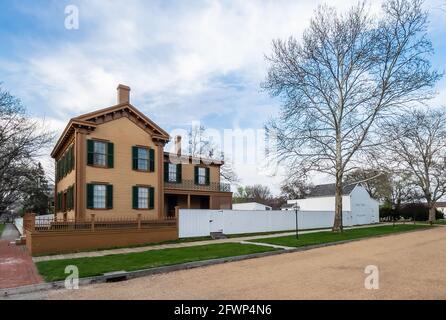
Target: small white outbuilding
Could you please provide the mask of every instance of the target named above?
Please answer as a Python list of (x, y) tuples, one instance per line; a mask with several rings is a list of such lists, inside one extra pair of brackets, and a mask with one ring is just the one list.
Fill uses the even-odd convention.
[[(350, 215), (354, 225), (377, 223), (379, 222), (379, 204), (377, 200), (373, 199), (365, 188), (360, 183), (344, 185), (342, 196), (343, 212)], [(292, 206), (296, 203), (300, 206), (300, 211), (335, 211), (335, 184), (324, 184), (313, 187), (308, 197), (306, 199), (288, 200), (286, 205), (281, 210), (292, 210)]]
[(236, 203), (232, 205), (232, 209), (235, 210), (261, 210), (263, 211), (268, 210), (272, 210), (272, 207), (256, 202), (247, 202), (245, 203)]

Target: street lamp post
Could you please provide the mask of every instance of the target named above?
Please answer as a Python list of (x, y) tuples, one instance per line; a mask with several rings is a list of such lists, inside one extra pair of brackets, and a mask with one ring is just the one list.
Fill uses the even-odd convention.
[(298, 230), (298, 212), (300, 209), (300, 207), (298, 203), (296, 202), (293, 207), (295, 212), (295, 216), (296, 230), (296, 239), (299, 239)]

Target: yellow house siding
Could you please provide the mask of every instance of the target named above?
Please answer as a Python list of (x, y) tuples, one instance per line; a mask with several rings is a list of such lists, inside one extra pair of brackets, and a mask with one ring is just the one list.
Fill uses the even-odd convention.
[[(135, 217), (139, 212), (145, 217), (156, 218), (159, 208), (159, 198), (157, 193), (161, 191), (158, 185), (158, 175), (162, 173), (160, 169), (160, 163), (156, 160), (158, 150), (150, 135), (126, 117), (112, 121), (103, 123), (87, 136), (87, 139), (98, 139), (107, 140), (114, 144), (114, 168), (98, 168), (90, 166), (86, 166), (86, 182), (90, 183), (99, 182), (113, 184), (113, 209), (107, 210), (98, 210), (86, 209), (86, 218), (89, 219), (91, 214), (95, 213), (97, 218), (130, 217)], [(132, 169), (132, 146), (136, 145), (150, 147), (155, 150), (155, 172), (148, 172), (136, 171)], [(132, 187), (136, 185), (145, 185), (155, 187), (154, 209), (150, 210), (138, 210), (132, 209)], [(86, 192), (86, 185), (83, 191)]]

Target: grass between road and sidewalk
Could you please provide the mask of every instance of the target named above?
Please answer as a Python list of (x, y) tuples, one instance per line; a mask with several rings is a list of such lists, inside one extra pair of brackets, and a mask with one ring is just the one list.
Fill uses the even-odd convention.
[(119, 271), (132, 271), (197, 261), (207, 260), (252, 254), (273, 251), (277, 249), (269, 247), (255, 245), (234, 243), (217, 244), (189, 247), (154, 250), (136, 253), (110, 255), (99, 257), (95, 257), (68, 259), (37, 262), (36, 265), (40, 274), (43, 276), (46, 281), (53, 281), (62, 280), (66, 278), (65, 270), (66, 266), (71, 265), (77, 266), (81, 278), (101, 275), (108, 272)]
[(343, 232), (319, 232), (303, 234), (302, 233), (297, 240), (295, 235), (252, 240), (247, 242), (265, 243), (289, 247), (299, 247), (344, 241), (351, 240), (396, 233), (430, 228), (430, 226), (425, 224), (398, 224), (394, 226), (390, 225), (385, 226), (351, 229), (344, 230)]
[(6, 225), (2, 223), (0, 223), (0, 236), (1, 236)]

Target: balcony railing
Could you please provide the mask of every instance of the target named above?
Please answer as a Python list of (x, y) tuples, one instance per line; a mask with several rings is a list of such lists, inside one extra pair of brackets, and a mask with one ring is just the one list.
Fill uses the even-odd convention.
[(204, 191), (211, 191), (230, 192), (230, 184), (226, 183), (220, 183), (212, 182), (208, 185), (195, 184), (193, 180), (185, 180), (183, 179), (182, 181), (178, 183), (174, 182), (165, 182), (164, 186), (166, 187), (164, 188), (175, 189), (191, 190)]

